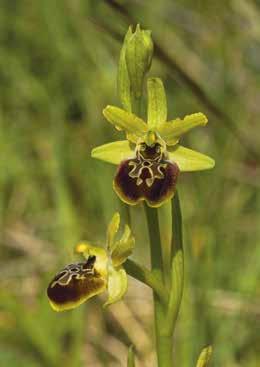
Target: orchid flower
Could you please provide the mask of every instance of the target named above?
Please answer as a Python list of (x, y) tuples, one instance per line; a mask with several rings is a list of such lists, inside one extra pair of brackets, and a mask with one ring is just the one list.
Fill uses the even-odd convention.
[(95, 246), (87, 242), (80, 243), (75, 247), (75, 252), (84, 256), (84, 261), (67, 265), (57, 273), (48, 286), (47, 293), (50, 304), (55, 311), (62, 311), (72, 309), (78, 306), (92, 297), (107, 291), (108, 293), (108, 298), (105, 305), (115, 303), (123, 297), (127, 289), (127, 276), (122, 264), (132, 252), (134, 245), (134, 237), (132, 236), (130, 228), (126, 225), (121, 238), (117, 240), (116, 235), (119, 229), (120, 219), (119, 213), (115, 213), (108, 227), (107, 234), (106, 249)]
[(205, 155), (182, 146), (179, 142), (181, 136), (197, 126), (205, 126), (208, 118), (200, 112), (185, 116), (183, 119), (177, 118), (173, 120), (167, 120), (167, 108), (165, 92), (162, 81), (158, 78), (149, 78), (148, 83), (148, 101), (147, 122), (133, 113), (114, 106), (108, 106), (102, 111), (105, 117), (116, 129), (125, 131), (127, 139), (113, 142), (92, 149), (92, 157), (114, 164), (118, 166), (113, 183), (114, 190), (122, 201), (130, 205), (135, 205), (144, 199), (150, 207), (159, 207), (167, 200), (173, 197), (176, 187), (177, 180), (180, 172), (206, 170), (214, 167), (215, 163), (213, 159)]

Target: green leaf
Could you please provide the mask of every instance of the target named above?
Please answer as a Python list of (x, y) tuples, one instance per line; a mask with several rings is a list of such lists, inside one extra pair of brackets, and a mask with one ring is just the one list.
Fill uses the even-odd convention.
[(102, 145), (97, 147), (92, 150), (91, 155), (94, 158), (108, 162), (116, 165), (120, 164), (123, 160), (134, 157), (134, 152), (131, 148), (128, 140), (124, 140), (122, 141), (118, 141)]
[(135, 358), (133, 345), (131, 345), (128, 350), (127, 366), (128, 367), (135, 367)]
[(176, 146), (172, 148), (168, 152), (170, 160), (174, 161), (178, 166), (181, 172), (182, 171), (194, 171), (205, 170), (213, 168), (215, 164), (215, 161), (211, 158), (210, 157), (203, 154), (184, 147), (179, 145), (176, 145)]
[(113, 251), (111, 255), (114, 268), (115, 267), (117, 267), (123, 264), (132, 253), (134, 248), (135, 242), (135, 240), (128, 225), (125, 225), (124, 233), (123, 234), (120, 240), (114, 243), (113, 246)]
[(208, 346), (204, 348), (200, 354), (200, 355), (197, 362), (196, 367), (207, 367), (209, 364), (212, 354), (212, 346)]
[(118, 69), (117, 86), (119, 97), (121, 101), (122, 105), (126, 111), (131, 112), (132, 112), (131, 101), (131, 92), (130, 83), (125, 57), (125, 52), (127, 44), (129, 40), (133, 33), (132, 31), (132, 27), (130, 26), (125, 36), (123, 45), (120, 54)]
[(180, 307), (183, 293), (184, 281), (184, 259), (183, 250), (182, 227), (182, 217), (180, 204), (179, 199), (178, 192), (176, 192), (174, 197), (172, 200), (172, 243), (171, 254), (172, 258), (171, 273), (171, 284), (168, 307), (167, 312), (167, 323), (166, 332), (170, 334), (173, 332), (175, 325), (179, 312)]
[(113, 216), (108, 226), (107, 231), (107, 244), (109, 252), (112, 249), (114, 242), (115, 237), (118, 231), (120, 223), (120, 215), (117, 211)]
[(166, 96), (163, 84), (160, 78), (149, 78), (147, 83), (148, 97), (148, 124), (149, 128), (154, 129), (157, 125), (166, 121), (167, 117), (167, 105)]
[(125, 55), (126, 63), (131, 86), (131, 90), (135, 98), (141, 98), (143, 91), (143, 84), (144, 78), (146, 74), (150, 69), (153, 52), (153, 44), (151, 36), (151, 31), (145, 30), (141, 30), (139, 25), (137, 25), (136, 30), (133, 34), (129, 39), (126, 46)]
[(172, 263), (171, 276), (171, 287), (169, 301), (167, 316), (169, 330), (174, 330), (174, 326), (178, 316), (179, 311), (182, 298), (184, 281), (184, 266), (183, 251), (179, 249), (174, 256)]
[(178, 141), (181, 136), (192, 129), (197, 126), (205, 126), (207, 123), (207, 117), (202, 113), (197, 113), (186, 116), (183, 120), (179, 118), (171, 121), (166, 122), (158, 126), (158, 131), (162, 138), (166, 143), (168, 145), (173, 145), (177, 144)]
[(128, 283), (127, 280), (127, 276), (125, 271), (122, 267), (116, 270), (113, 266), (109, 266), (108, 287), (108, 299), (104, 305), (104, 307), (105, 307), (122, 299), (124, 295), (126, 292)]
[(143, 137), (146, 132), (148, 131), (148, 127), (146, 123), (140, 118), (133, 114), (125, 111), (117, 107), (113, 106), (107, 106), (103, 111), (103, 113), (107, 120), (116, 127), (118, 127), (121, 129), (125, 130), (126, 132), (134, 134), (139, 137)]

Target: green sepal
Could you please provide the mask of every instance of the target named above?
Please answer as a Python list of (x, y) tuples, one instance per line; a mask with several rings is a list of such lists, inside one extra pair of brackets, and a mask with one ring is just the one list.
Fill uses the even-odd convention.
[(132, 93), (135, 98), (141, 98), (143, 91), (143, 83), (145, 75), (149, 71), (151, 64), (153, 52), (153, 44), (151, 36), (151, 31), (147, 30), (142, 30), (138, 24), (136, 30), (128, 39), (125, 51), (125, 57), (131, 88)]
[(149, 78), (147, 83), (148, 101), (148, 113), (147, 119), (149, 128), (152, 129), (156, 128), (158, 124), (166, 122), (167, 116), (167, 104), (165, 91), (162, 80), (158, 78)]
[(123, 264), (132, 253), (135, 245), (135, 240), (128, 225), (125, 225), (125, 228), (122, 236), (120, 240), (115, 242), (112, 246), (113, 249), (111, 254), (112, 262), (114, 267), (117, 267)]
[(148, 126), (142, 119), (131, 113), (124, 111), (124, 110), (114, 106), (107, 106), (103, 111), (103, 113), (106, 119), (112, 124), (116, 127), (124, 130), (129, 133), (136, 135), (138, 137), (143, 137), (144, 135), (148, 130)]
[(213, 159), (208, 156), (198, 152), (192, 150), (187, 148), (180, 145), (177, 145), (173, 147), (168, 151), (169, 159), (177, 164), (181, 172), (182, 171), (194, 171), (205, 170), (210, 169), (214, 167), (215, 163), (214, 159)]
[(116, 234), (117, 234), (119, 228), (120, 222), (120, 215), (117, 211), (113, 216), (108, 226), (107, 231), (107, 245), (108, 251), (110, 251), (112, 250)]
[(175, 119), (176, 120), (169, 121), (159, 125), (157, 129), (160, 135), (167, 145), (173, 145), (177, 144), (180, 137), (192, 129), (197, 126), (205, 126), (207, 123), (207, 118), (204, 114), (199, 112), (200, 113), (196, 113), (189, 115), (185, 116), (183, 120), (179, 118)]
[(107, 290), (108, 292), (108, 298), (104, 306), (105, 307), (118, 301), (122, 299), (126, 292), (128, 283), (127, 280), (127, 275), (125, 271), (122, 267), (115, 269), (111, 264), (109, 267), (108, 273), (109, 271), (108, 282)]
[(130, 38), (133, 34), (132, 29), (132, 27), (130, 26), (125, 36), (123, 45), (121, 49), (118, 68), (117, 84), (117, 88), (120, 100), (124, 109), (129, 112), (132, 112), (131, 99), (131, 93), (130, 82), (126, 63), (125, 54), (127, 44)]
[(131, 345), (128, 350), (127, 366), (128, 367), (135, 367), (135, 357), (133, 345)]
[(208, 346), (204, 348), (203, 349), (201, 352), (197, 362), (196, 367), (207, 367), (209, 364), (212, 354), (213, 351), (212, 346)]
[(92, 150), (91, 155), (94, 158), (108, 162), (117, 165), (124, 160), (130, 158), (134, 157), (134, 150), (131, 149), (130, 145), (128, 140), (124, 140), (122, 141), (118, 141), (102, 145), (97, 147)]

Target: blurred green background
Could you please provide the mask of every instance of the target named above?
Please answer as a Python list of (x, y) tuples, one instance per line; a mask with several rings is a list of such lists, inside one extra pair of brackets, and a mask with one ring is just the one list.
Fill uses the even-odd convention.
[[(152, 301), (150, 291), (136, 282), (130, 281), (129, 291), (124, 301), (103, 312), (101, 299), (95, 299), (73, 311), (57, 314), (48, 305), (46, 290), (49, 281), (60, 267), (75, 260), (72, 247), (81, 239), (91, 239), (102, 244), (107, 223), (116, 209), (125, 217), (125, 209), (113, 192), (111, 184), (115, 167), (90, 159), (90, 152), (93, 147), (121, 137), (102, 117), (102, 109), (108, 104), (119, 104), (116, 92), (116, 72), (121, 43), (128, 26), (140, 22), (142, 26), (151, 29), (156, 45), (155, 56), (150, 74), (164, 79), (171, 118), (199, 111), (207, 114), (209, 122), (206, 128), (196, 130), (183, 139), (183, 144), (216, 158), (216, 167), (213, 171), (181, 175), (179, 188), (183, 212), (186, 261), (186, 275), (185, 292), (175, 338), (175, 366), (192, 367), (202, 347), (212, 342), (214, 349), (212, 366), (243, 367), (256, 367), (260, 365), (260, 196), (259, 192), (260, 180), (260, 131), (259, 127), (260, 99), (260, 2), (248, 0), (217, 1), (163, 0), (154, 2), (141, 0), (125, 1), (72, 0), (54, 1), (2, 0), (0, 6), (0, 211), (1, 228), (0, 325), (0, 367), (125, 366), (127, 346), (133, 342), (136, 346), (139, 366), (155, 366), (152, 332)], [(135, 257), (145, 264), (148, 260), (142, 208), (134, 208), (131, 213), (137, 244)]]

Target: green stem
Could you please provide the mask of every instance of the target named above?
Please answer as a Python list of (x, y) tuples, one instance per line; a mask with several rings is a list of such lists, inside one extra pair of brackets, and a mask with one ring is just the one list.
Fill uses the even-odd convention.
[[(155, 291), (153, 292), (154, 300), (154, 315), (155, 323), (156, 345), (157, 351), (158, 367), (173, 367), (172, 350), (172, 334), (167, 332), (167, 309), (161, 301)], [(156, 278), (163, 282), (163, 265), (159, 223), (158, 217), (158, 213), (157, 209), (149, 208), (151, 207), (145, 206), (146, 212), (148, 229), (149, 233), (150, 242), (151, 260), (152, 271)]]
[(158, 216), (159, 220), (160, 234), (162, 250), (162, 255), (164, 270), (164, 280), (168, 290), (169, 290), (170, 286), (170, 279), (169, 275), (171, 271), (172, 253), (172, 204), (171, 199), (164, 204), (158, 208)]

